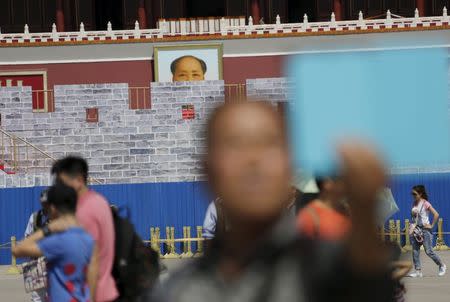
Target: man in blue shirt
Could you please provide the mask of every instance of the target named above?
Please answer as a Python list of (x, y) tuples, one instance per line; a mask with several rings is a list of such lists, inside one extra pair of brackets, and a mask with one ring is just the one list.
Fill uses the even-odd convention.
[[(49, 188), (47, 197), (48, 201), (50, 218), (52, 222), (28, 237), (23, 241), (13, 248), (12, 252), (17, 257), (31, 257), (36, 258), (44, 256), (47, 262), (48, 286), (48, 296), (50, 301), (72, 301), (83, 302), (92, 301), (88, 284), (96, 278), (96, 273), (92, 268), (96, 266), (90, 258), (93, 253), (94, 241), (78, 224), (75, 215), (77, 201), (77, 197), (76, 193), (73, 189), (62, 184), (57, 184)], [(51, 230), (57, 225), (66, 225), (67, 231), (52, 234)]]

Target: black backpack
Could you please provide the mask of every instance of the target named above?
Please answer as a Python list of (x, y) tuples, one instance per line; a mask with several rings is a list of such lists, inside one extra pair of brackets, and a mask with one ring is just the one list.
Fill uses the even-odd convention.
[(124, 302), (138, 301), (141, 296), (149, 293), (158, 278), (160, 270), (159, 263), (159, 254), (150, 247), (144, 245), (143, 241), (135, 231), (133, 225), (126, 219), (119, 216), (116, 208), (112, 207), (113, 220), (115, 231), (115, 255), (112, 274), (115, 280), (120, 297), (117, 301)]

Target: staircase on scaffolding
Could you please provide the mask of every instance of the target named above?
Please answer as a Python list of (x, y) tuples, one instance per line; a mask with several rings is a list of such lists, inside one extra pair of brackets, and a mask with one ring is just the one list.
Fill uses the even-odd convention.
[[(0, 174), (5, 173), (9, 175), (20, 174), (34, 174), (49, 173), (51, 167), (56, 160), (57, 159), (38, 147), (30, 143), (24, 139), (4, 130), (5, 129), (0, 128)], [(102, 184), (103, 182), (95, 178), (88, 177), (88, 182), (91, 184)]]
[(38, 147), (28, 142), (24, 139), (6, 131), (0, 128), (0, 170), (7, 174), (13, 175), (14, 174), (25, 173), (23, 174), (33, 173), (31, 174), (49, 172), (51, 166), (56, 159)]

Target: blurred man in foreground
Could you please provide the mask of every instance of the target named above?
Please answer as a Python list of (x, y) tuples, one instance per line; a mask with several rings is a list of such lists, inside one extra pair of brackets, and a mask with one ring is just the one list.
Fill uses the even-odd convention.
[(285, 128), (281, 116), (270, 106), (261, 102), (244, 102), (224, 105), (217, 109), (208, 123), (206, 168), (212, 192), (221, 198), (232, 228), (221, 237), (216, 237), (212, 247), (203, 258), (176, 274), (155, 296), (155, 301), (181, 302), (200, 301), (347, 301), (390, 301), (392, 297), (392, 287), (388, 266), (388, 257), (378, 241), (374, 220), (375, 196), (378, 189), (384, 185), (385, 179), (382, 165), (371, 151), (363, 146), (355, 144), (342, 146), (340, 153), (345, 171), (342, 171), (355, 218), (352, 222), (355, 227), (346, 244), (342, 247), (322, 244), (298, 238), (293, 217), (285, 214), (286, 201), (289, 197), (291, 178), (291, 165)]

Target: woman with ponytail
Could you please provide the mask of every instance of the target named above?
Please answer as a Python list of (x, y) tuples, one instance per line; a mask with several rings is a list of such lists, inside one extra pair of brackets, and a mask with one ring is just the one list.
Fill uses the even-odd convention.
[[(446, 265), (441, 260), (437, 254), (433, 251), (432, 242), (433, 237), (432, 230), (438, 220), (439, 216), (438, 212), (434, 209), (428, 199), (425, 187), (422, 185), (417, 185), (412, 188), (412, 195), (414, 200), (412, 210), (413, 225), (410, 233), (412, 246), (413, 248), (412, 255), (415, 268), (415, 272), (411, 273), (409, 277), (422, 277), (420, 258), (420, 247), (423, 243), (425, 252), (439, 267), (438, 276), (444, 276), (446, 272)], [(433, 214), (433, 219), (431, 225), (429, 218), (430, 213)]]

